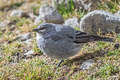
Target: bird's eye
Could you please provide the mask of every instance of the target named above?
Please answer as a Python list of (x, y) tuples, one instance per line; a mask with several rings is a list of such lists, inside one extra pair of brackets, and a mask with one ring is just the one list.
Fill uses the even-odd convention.
[(40, 33), (42, 33), (46, 31), (45, 27), (40, 27), (39, 30)]
[(41, 30), (45, 29), (45, 27), (40, 27), (40, 31)]

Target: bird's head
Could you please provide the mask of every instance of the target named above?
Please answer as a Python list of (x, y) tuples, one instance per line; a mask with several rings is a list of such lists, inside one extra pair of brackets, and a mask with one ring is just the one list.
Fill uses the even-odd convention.
[(33, 31), (38, 33), (39, 34), (44, 34), (49, 32), (53, 30), (55, 26), (51, 23), (44, 23), (40, 24), (37, 28), (33, 29)]

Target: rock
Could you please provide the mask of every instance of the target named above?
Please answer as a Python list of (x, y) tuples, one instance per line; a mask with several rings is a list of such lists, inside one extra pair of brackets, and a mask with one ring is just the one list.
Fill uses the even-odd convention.
[(41, 22), (42, 22), (41, 16), (40, 16), (36, 17), (36, 18), (34, 22), (34, 25), (36, 25), (40, 23)]
[(19, 40), (23, 41), (27, 40), (31, 38), (31, 33), (25, 33), (27, 34), (23, 34), (17, 37), (16, 39)]
[(72, 18), (70, 18), (65, 21), (64, 25), (69, 26), (71, 26), (73, 28), (78, 27), (79, 29), (79, 23), (78, 18), (74, 17)]
[(28, 17), (28, 14), (21, 10), (13, 10), (10, 15), (12, 17)]
[(11, 22), (8, 20), (4, 20), (6, 21), (0, 22), (0, 27), (4, 27), (8, 26)]
[(116, 13), (115, 14), (116, 16), (120, 16), (120, 10)]
[(38, 17), (33, 14), (33, 13), (29, 13), (29, 17), (34, 20)]
[(113, 32), (113, 31), (117, 33), (119, 33), (120, 31), (120, 17), (114, 15), (108, 12), (101, 10), (96, 10), (91, 12), (90, 12), (83, 17), (80, 22), (80, 27), (81, 29), (80, 30), (85, 32), (93, 34), (98, 34), (96, 33), (100, 31), (99, 30), (103, 33)]
[(63, 16), (62, 18), (61, 13), (60, 15), (56, 9), (49, 5), (42, 5), (39, 11), (39, 16), (42, 21), (45, 22), (49, 23), (62, 24), (64, 21)]
[[(31, 42), (26, 40), (30, 39), (32, 37), (31, 34), (32, 33), (25, 33), (27, 34), (22, 34), (16, 37), (15, 39), (8, 41), (8, 43), (11, 43), (17, 40), (24, 41), (24, 43), (28, 44), (26, 43), (28, 42), (29, 45), (30, 43)], [(19, 32), (18, 31), (18, 33), (19, 33)], [(28, 45), (27, 44), (27, 46), (28, 46)]]
[[(78, 10), (82, 9), (90, 11), (95, 10), (97, 9), (100, 2), (100, 0), (73, 0), (73, 5), (76, 7), (74, 8)], [(52, 5), (57, 8), (58, 7), (60, 6), (58, 5), (64, 4), (67, 8), (68, 3), (71, 3), (68, 1), (72, 1), (70, 0), (52, 0)]]
[(95, 64), (94, 60), (90, 59), (84, 62), (83, 63), (80, 67), (80, 69), (85, 70), (89, 69), (89, 68)]
[(30, 47), (29, 46), (31, 45), (32, 39), (29, 39), (23, 42), (27, 45), (26, 46)]
[(34, 51), (32, 50), (29, 51), (23, 55), (28, 56), (34, 55)]

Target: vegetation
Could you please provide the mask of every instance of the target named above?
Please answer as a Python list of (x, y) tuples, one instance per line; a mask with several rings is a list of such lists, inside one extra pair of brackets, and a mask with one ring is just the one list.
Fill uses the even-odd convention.
[[(56, 67), (57, 62), (59, 61), (54, 59), (54, 60), (42, 55), (41, 51), (38, 48), (36, 42), (35, 33), (32, 33), (32, 41), (31, 39), (32, 44), (28, 45), (26, 43), (19, 40), (14, 41), (10, 43), (8, 42), (15, 39), (20, 34), (31, 32), (33, 28), (37, 27), (33, 25), (33, 20), (29, 18), (22, 18), (10, 17), (9, 15), (11, 11), (15, 8), (16, 9), (22, 9), (25, 11), (29, 11), (27, 10), (33, 11), (34, 14), (37, 15), (41, 4), (42, 4), (41, 0), (31, 0), (27, 3), (22, 1), (14, 4), (14, 2), (10, 4), (11, 3), (9, 3), (5, 5), (2, 0), (0, 0), (0, 22), (1, 22), (7, 19), (14, 23), (15, 24), (11, 24), (4, 27), (0, 27), (0, 80), (115, 80), (113, 79), (118, 80), (120, 79), (120, 48), (116, 49), (115, 50), (114, 45), (118, 42), (120, 42), (120, 35), (115, 35), (117, 34), (111, 35), (104, 35), (106, 36), (110, 36), (115, 37), (116, 42), (114, 43), (95, 42), (86, 44), (84, 47), (77, 56), (78, 57), (77, 61), (75, 58), (71, 58), (62, 63), (61, 67)], [(63, 16), (66, 19), (75, 16), (79, 18), (82, 18), (89, 11), (82, 10), (76, 11), (73, 4), (72, 0), (69, 0), (69, 3), (67, 7), (65, 7), (65, 4), (59, 5), (58, 10)], [(100, 6), (99, 5), (99, 9), (108, 11), (112, 13), (116, 13), (120, 8), (120, 1), (118, 0), (103, 0)], [(91, 59), (95, 60), (95, 65), (93, 66), (88, 70), (81, 70), (80, 67), (82, 63), (86, 60)], [(25, 58), (24, 53), (31, 50), (33, 50), (35, 54), (31, 57), (26, 57)], [(25, 8), (26, 5), (32, 7), (29, 7)], [(37, 6), (32, 6), (35, 5)]]

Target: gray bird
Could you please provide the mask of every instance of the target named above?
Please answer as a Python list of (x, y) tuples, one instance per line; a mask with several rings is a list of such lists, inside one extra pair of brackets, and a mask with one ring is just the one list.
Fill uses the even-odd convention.
[(94, 41), (102, 41), (113, 42), (113, 38), (99, 37), (101, 36), (94, 35), (90, 35), (84, 32), (74, 30), (72, 27), (68, 26), (61, 25), (49, 23), (43, 23), (41, 24), (36, 28), (32, 30), (38, 33), (36, 33), (37, 37), (37, 44), (41, 51), (46, 55), (52, 58), (55, 58), (60, 60), (59, 64), (57, 65), (59, 66), (63, 60), (64, 59), (65, 59), (72, 56), (76, 55), (80, 50), (83, 46), (85, 42), (86, 43)]

